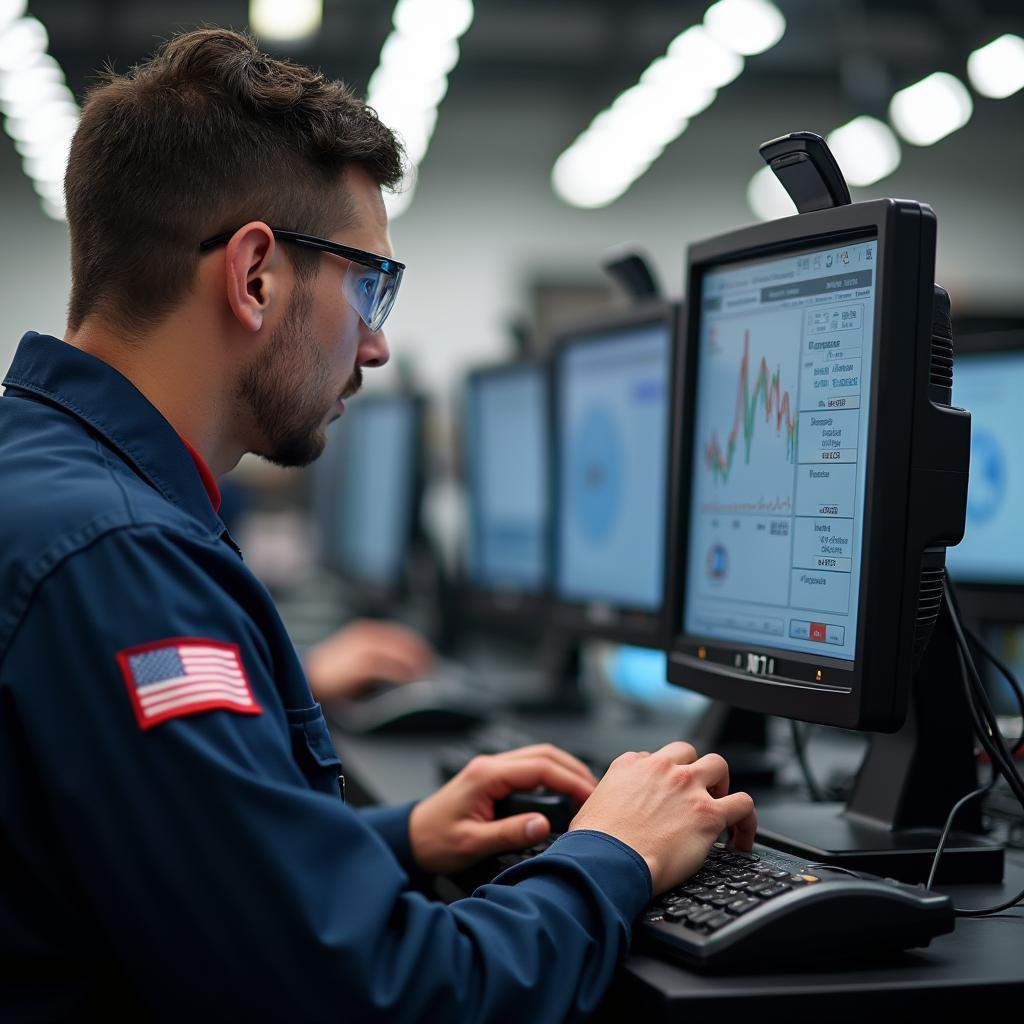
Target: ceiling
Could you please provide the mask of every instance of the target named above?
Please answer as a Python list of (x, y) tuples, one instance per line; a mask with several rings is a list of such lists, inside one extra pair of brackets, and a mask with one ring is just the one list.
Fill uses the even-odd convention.
[[(752, 59), (735, 89), (757, 91), (769, 78), (774, 86), (841, 88), (852, 105), (866, 113), (882, 114), (893, 91), (935, 69), (962, 73), (968, 52), (1006, 30), (1024, 34), (1024, 3), (1013, 0), (775, 0), (788, 20), (787, 33), (775, 48)], [(552, 102), (592, 100), (595, 112), (635, 79), (683, 28), (700, 21), (707, 2), (656, 0), (477, 0), (475, 20), (461, 41), (461, 62), (452, 77), (447, 102), (466, 100), (482, 89), (512, 91), (521, 85), (550, 88)], [(53, 55), (63, 64), (72, 89), (81, 97), (94, 73), (108, 61), (121, 71), (144, 58), (167, 34), (204, 24), (244, 28), (248, 7), (244, 0), (86, 0), (31, 0), (30, 11), (48, 27)], [(323, 26), (316, 38), (302, 45), (290, 44), (286, 54), (364, 89), (389, 28), (392, 4), (376, 0), (325, 0)]]

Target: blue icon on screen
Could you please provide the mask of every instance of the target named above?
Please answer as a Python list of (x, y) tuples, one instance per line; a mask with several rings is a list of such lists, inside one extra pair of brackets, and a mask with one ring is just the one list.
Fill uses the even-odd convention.
[(710, 577), (715, 581), (721, 581), (725, 578), (728, 568), (728, 553), (726, 548), (721, 544), (715, 544), (709, 551), (707, 564)]
[(994, 435), (984, 430), (975, 430), (972, 436), (967, 516), (970, 522), (976, 525), (984, 525), (997, 515), (1005, 495), (1006, 485), (1006, 464), (1002, 449)]
[(576, 520), (584, 536), (593, 544), (600, 544), (610, 535), (621, 510), (621, 495), (623, 483), (623, 447), (615, 421), (610, 413), (598, 405), (588, 411), (573, 440), (569, 457), (571, 469), (570, 484), (570, 503)]

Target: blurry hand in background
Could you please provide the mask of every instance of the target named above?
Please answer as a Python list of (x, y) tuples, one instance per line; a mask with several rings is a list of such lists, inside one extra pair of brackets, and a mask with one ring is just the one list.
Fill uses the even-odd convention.
[(371, 620), (355, 620), (306, 652), (304, 660), (307, 677), (314, 697), (320, 702), (357, 696), (368, 685), (380, 681), (407, 683), (428, 673), (435, 661), (435, 654), (429, 643), (417, 632), (395, 623)]

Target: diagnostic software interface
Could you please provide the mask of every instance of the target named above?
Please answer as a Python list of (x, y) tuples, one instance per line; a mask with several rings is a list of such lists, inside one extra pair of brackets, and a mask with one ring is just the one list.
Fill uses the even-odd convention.
[(877, 239), (713, 269), (703, 275), (699, 324), (684, 630), (691, 635), (853, 661), (855, 655), (874, 322)]
[(413, 403), (402, 399), (355, 402), (341, 425), (345, 442), (344, 481), (339, 519), (337, 523), (339, 555), (345, 567), (361, 579), (385, 585), (393, 585), (402, 574), (407, 553), (415, 482), (415, 411)]
[(466, 434), (469, 458), (469, 488), (471, 519), (470, 574), (476, 584), (485, 588), (538, 591), (546, 584), (546, 528), (548, 512), (548, 469), (547, 390), (545, 374), (538, 366), (481, 375), (474, 380), (468, 396)]
[(668, 321), (632, 326), (582, 337), (561, 351), (558, 381), (559, 461), (558, 554), (556, 573), (556, 595), (563, 600), (604, 603), (632, 609), (657, 610), (663, 601), (664, 549), (671, 327)]
[(1024, 459), (1021, 455), (1020, 439), (1024, 434), (1024, 405), (1020, 397), (1024, 388), (1024, 351), (1014, 351), (967, 354), (956, 358), (953, 387), (953, 404), (971, 411), (971, 449), (966, 530), (962, 544), (947, 549), (947, 564), (954, 579), (982, 583), (1024, 584), (1024, 546), (1020, 542), (1019, 510), (1024, 504)]

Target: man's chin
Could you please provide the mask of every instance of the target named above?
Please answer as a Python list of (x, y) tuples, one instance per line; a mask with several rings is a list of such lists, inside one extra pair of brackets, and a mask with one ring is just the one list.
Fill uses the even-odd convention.
[(302, 468), (314, 462), (324, 451), (327, 441), (325, 430), (321, 427), (311, 434), (286, 440), (265, 451), (254, 452), (273, 464), (283, 468)]

